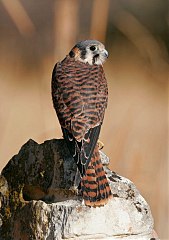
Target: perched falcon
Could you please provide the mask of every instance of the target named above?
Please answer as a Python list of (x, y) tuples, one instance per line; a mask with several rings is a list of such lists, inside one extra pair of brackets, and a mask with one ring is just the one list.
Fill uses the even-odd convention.
[(63, 60), (55, 65), (52, 76), (52, 94), (53, 104), (57, 114), (62, 130), (64, 138), (81, 174), (81, 190), (86, 205), (91, 206), (100, 206), (106, 204), (112, 194), (102, 165), (97, 143), (107, 104), (108, 94), (107, 83), (102, 65), (108, 56), (108, 52), (105, 49), (104, 45), (98, 41), (94, 40), (86, 40), (77, 43)]

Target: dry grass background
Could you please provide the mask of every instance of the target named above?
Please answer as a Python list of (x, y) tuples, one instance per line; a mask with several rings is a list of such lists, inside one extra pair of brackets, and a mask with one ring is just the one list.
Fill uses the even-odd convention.
[(151, 206), (152, 211), (155, 221), (155, 228), (162, 240), (169, 240), (168, 229), (168, 139), (168, 59), (167, 46), (168, 28), (165, 14), (166, 12), (167, 1), (161, 2), (157, 0), (143, 1), (130, 0), (126, 1), (102, 1), (98, 0), (90, 1), (74, 1), (66, 0), (62, 1), (42, 0), (35, 1), (4, 0), (0, 2), (0, 101), (0, 130), (1, 134), (0, 143), (0, 170), (4, 167), (11, 157), (18, 152), (21, 146), (30, 138), (40, 143), (48, 139), (62, 137), (60, 129), (52, 104), (50, 90), (51, 72), (56, 61), (62, 59), (78, 39), (93, 38), (104, 41), (111, 57), (104, 66), (109, 86), (109, 102), (100, 138), (105, 144), (104, 151), (110, 158), (110, 168), (133, 181)]

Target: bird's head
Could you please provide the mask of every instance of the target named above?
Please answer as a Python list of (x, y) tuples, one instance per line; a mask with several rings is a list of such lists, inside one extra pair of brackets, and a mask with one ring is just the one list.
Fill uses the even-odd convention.
[(75, 61), (79, 61), (85, 63), (87, 63), (91, 65), (95, 64), (97, 65), (101, 65), (105, 62), (108, 57), (108, 53), (103, 44), (100, 42), (96, 40), (87, 40), (79, 42), (72, 48), (72, 49), (69, 54), (70, 57), (75, 59)]

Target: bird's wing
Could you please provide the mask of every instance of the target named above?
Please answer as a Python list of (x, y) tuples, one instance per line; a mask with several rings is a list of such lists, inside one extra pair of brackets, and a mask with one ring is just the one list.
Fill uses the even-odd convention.
[(67, 129), (63, 128), (62, 127), (63, 136), (67, 143), (67, 145), (71, 154), (75, 160), (79, 170), (81, 174), (82, 177), (85, 173), (91, 158), (96, 144), (97, 143), (100, 131), (101, 125), (100, 125), (93, 128), (92, 128), (86, 133), (85, 138), (88, 141), (84, 140), (80, 141), (82, 142), (78, 142)]
[(104, 112), (107, 105), (107, 87), (105, 77), (103, 80), (104, 73), (100, 72), (99, 66), (91, 66), (87, 64), (74, 62), (68, 59), (64, 59), (61, 63), (56, 64), (53, 71), (52, 80), (52, 95), (54, 107), (56, 111), (62, 128), (63, 134), (72, 155), (76, 161), (79, 169), (82, 175), (85, 173), (85, 170), (90, 160), (95, 146), (97, 142), (100, 131), (100, 129), (104, 115)]

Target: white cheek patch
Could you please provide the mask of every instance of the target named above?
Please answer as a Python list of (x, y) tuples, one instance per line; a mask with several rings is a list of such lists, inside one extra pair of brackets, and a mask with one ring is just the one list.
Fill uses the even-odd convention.
[(93, 60), (94, 56), (93, 52), (92, 52), (89, 50), (87, 50), (85, 57), (85, 59), (83, 59), (79, 58), (78, 60), (84, 63), (87, 63), (91, 65), (95, 64), (98, 65), (102, 65), (105, 61), (106, 59), (104, 55), (100, 53), (98, 57), (96, 57), (94, 63)]

